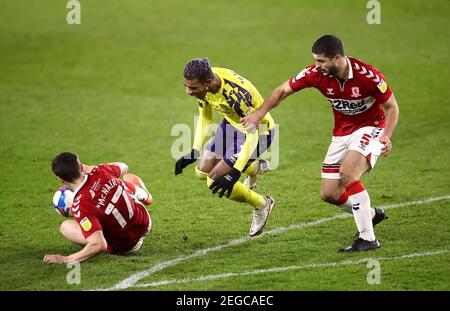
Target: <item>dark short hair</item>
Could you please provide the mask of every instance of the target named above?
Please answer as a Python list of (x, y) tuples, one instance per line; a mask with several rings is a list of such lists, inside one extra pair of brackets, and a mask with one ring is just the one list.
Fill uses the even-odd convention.
[(65, 152), (56, 156), (52, 161), (52, 169), (55, 175), (64, 180), (68, 182), (73, 182), (77, 178), (81, 176), (81, 169), (79, 161), (77, 155), (69, 152)]
[(315, 54), (323, 54), (327, 57), (330, 58), (334, 57), (338, 54), (344, 56), (344, 49), (342, 41), (337, 37), (333, 35), (325, 35), (316, 40), (312, 47), (312, 52)]
[(196, 58), (189, 61), (185, 67), (184, 72), (183, 74), (185, 79), (190, 80), (198, 79), (200, 82), (204, 82), (214, 77), (209, 61), (207, 57), (202, 57), (204, 58)]

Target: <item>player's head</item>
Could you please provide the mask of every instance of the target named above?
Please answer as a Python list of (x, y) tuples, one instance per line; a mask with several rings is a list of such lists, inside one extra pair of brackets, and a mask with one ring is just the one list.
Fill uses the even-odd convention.
[(334, 75), (338, 72), (340, 63), (345, 55), (342, 41), (337, 37), (333, 35), (325, 35), (316, 40), (312, 47), (313, 58), (314, 58), (316, 62), (316, 66), (325, 73), (330, 75)]
[(183, 75), (184, 77), (184, 82), (186, 93), (191, 96), (201, 99), (203, 99), (210, 88), (212, 84), (214, 77), (208, 58), (204, 57), (205, 58), (198, 58), (190, 60), (185, 67)]
[(71, 183), (76, 179), (82, 176), (82, 169), (81, 164), (77, 155), (69, 152), (65, 152), (56, 156), (52, 161), (52, 169), (55, 175), (60, 178), (63, 182), (67, 182)]

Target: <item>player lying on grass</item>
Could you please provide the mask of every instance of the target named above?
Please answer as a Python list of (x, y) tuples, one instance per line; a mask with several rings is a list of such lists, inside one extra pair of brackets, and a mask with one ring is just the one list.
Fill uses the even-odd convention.
[(316, 63), (303, 69), (299, 74), (283, 83), (269, 96), (255, 113), (241, 119), (242, 125), (248, 129), (257, 127), (268, 111), (278, 105), (281, 101), (295, 92), (310, 87), (318, 89), (332, 105), (335, 123), (332, 140), (324, 160), (322, 170), (321, 198), (328, 203), (334, 204), (346, 211), (353, 214), (359, 233), (358, 237), (351, 246), (345, 247), (341, 251), (351, 251), (366, 250), (381, 247), (375, 236), (373, 226), (386, 218), (384, 210), (371, 208), (369, 194), (360, 180), (363, 174), (373, 169), (380, 154), (386, 156), (390, 153), (392, 146), (390, 139), (398, 122), (399, 109), (391, 88), (387, 85), (381, 72), (372, 66), (355, 58), (345, 56), (343, 45), (340, 39), (332, 35), (325, 35), (317, 40), (312, 47), (312, 55)]
[[(224, 195), (233, 201), (246, 203), (253, 207), (253, 219), (249, 232), (249, 236), (255, 236), (261, 233), (275, 204), (274, 198), (267, 196), (263, 196), (253, 191), (260, 176), (269, 169), (269, 162), (256, 159), (271, 145), (274, 134), (274, 121), (268, 112), (261, 120), (263, 125), (259, 131), (246, 131), (240, 123), (240, 118), (258, 108), (262, 103), (263, 99), (252, 83), (229, 69), (215, 67), (211, 67), (207, 58), (200, 58), (189, 61), (184, 70), (184, 82), (186, 93), (196, 98), (199, 106), (199, 116), (192, 151), (178, 160), (175, 166), (175, 174), (180, 174), (186, 166), (195, 162), (199, 156), (208, 137), (206, 132), (212, 120), (212, 111), (216, 109), (224, 118), (211, 142), (205, 148), (201, 158), (195, 170), (196, 177), (206, 181), (207, 186), (211, 189), (213, 194), (218, 193), (220, 198)], [(247, 176), (244, 183), (238, 182), (243, 171)]]
[[(128, 173), (128, 166), (121, 162), (88, 166), (82, 164), (76, 154), (65, 152), (55, 157), (52, 162), (52, 171), (67, 188), (74, 192), (74, 200), (71, 209), (74, 220), (66, 220), (61, 224), (60, 231), (65, 238), (74, 243), (85, 246), (81, 250), (68, 256), (57, 254), (47, 254), (43, 260), (47, 263), (59, 263), (80, 262), (102, 252), (106, 252), (114, 254), (127, 254), (137, 251), (141, 246), (146, 236), (151, 230), (152, 222), (149, 214), (144, 206), (152, 203), (153, 199), (142, 181), (138, 176)], [(118, 179), (123, 176), (123, 180)]]

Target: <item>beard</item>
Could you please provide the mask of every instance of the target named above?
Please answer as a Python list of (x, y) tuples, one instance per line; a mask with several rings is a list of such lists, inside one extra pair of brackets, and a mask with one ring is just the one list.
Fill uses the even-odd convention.
[(329, 75), (336, 76), (337, 72), (338, 71), (336, 66), (331, 66), (333, 67), (328, 68), (328, 70), (327, 74)]

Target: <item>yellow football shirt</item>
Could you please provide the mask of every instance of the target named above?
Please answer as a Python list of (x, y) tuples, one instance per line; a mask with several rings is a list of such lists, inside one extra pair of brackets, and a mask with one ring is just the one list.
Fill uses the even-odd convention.
[(246, 141), (242, 147), (238, 158), (234, 166), (238, 170), (242, 171), (257, 146), (259, 135), (268, 135), (275, 125), (273, 119), (268, 112), (261, 122), (260, 129), (254, 132), (246, 131), (240, 122), (241, 118), (252, 113), (260, 107), (263, 102), (263, 98), (253, 84), (233, 71), (225, 68), (212, 67), (213, 73), (220, 79), (221, 83), (220, 90), (216, 93), (207, 92), (204, 99), (199, 99), (199, 119), (196, 128), (194, 143), (194, 148), (200, 150), (205, 142), (207, 137), (205, 132), (212, 119), (212, 108), (218, 112), (234, 127), (246, 135)]

